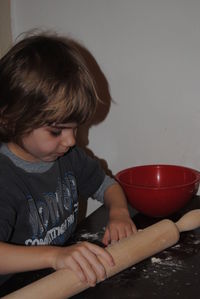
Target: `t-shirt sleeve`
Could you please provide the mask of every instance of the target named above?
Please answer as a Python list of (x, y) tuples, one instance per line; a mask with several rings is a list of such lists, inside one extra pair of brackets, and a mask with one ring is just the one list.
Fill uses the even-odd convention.
[(104, 201), (104, 194), (105, 192), (111, 185), (116, 184), (117, 184), (116, 180), (107, 175), (106, 175), (102, 183), (99, 188), (92, 196), (92, 198), (97, 200), (101, 202), (102, 204)]
[(78, 187), (79, 192), (82, 197), (87, 198), (91, 196), (98, 190), (104, 179), (105, 175), (105, 173), (101, 167), (101, 166), (98, 160), (87, 155), (84, 150), (81, 149), (77, 147), (72, 151), (74, 151), (71, 160), (73, 164), (73, 168), (75, 171)]

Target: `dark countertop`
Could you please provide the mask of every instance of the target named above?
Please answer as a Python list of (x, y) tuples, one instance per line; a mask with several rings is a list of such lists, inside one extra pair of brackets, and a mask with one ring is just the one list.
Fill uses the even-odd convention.
[[(71, 298), (75, 299), (103, 299), (126, 299), (130, 298), (137, 299), (169, 299), (179, 298), (183, 299), (196, 298), (199, 290), (200, 293), (200, 228), (189, 232), (182, 233), (179, 242), (172, 247), (165, 250), (160, 253), (137, 264), (108, 279), (92, 288), (90, 288)], [(99, 244), (103, 235), (104, 230), (107, 219), (107, 215), (103, 205), (80, 224), (71, 242), (86, 240)], [(36, 280), (52, 272), (51, 268), (45, 270), (16, 274), (0, 288), (0, 296), (3, 296)], [(150, 218), (140, 214), (132, 215), (135, 223), (138, 229), (148, 226), (160, 220), (160, 218)], [(175, 222), (187, 211), (193, 209), (200, 208), (200, 197), (195, 197), (183, 210), (169, 218)]]

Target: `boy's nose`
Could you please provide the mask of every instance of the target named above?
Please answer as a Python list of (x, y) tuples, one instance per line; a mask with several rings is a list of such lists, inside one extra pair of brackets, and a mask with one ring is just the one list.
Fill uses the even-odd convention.
[(76, 138), (75, 134), (73, 130), (72, 129), (69, 133), (69, 131), (65, 133), (64, 131), (62, 134), (62, 140), (61, 142), (62, 146), (67, 147), (73, 147), (76, 143)]

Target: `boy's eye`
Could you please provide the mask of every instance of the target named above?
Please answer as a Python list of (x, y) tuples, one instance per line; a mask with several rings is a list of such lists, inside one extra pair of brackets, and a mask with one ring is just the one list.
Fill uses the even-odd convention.
[(52, 136), (56, 137), (60, 135), (61, 135), (62, 131), (63, 130), (51, 130), (50, 133)]

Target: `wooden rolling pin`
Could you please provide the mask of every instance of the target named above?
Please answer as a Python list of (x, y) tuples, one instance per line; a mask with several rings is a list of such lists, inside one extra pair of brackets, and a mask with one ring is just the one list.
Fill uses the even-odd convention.
[[(180, 232), (185, 231), (192, 230), (200, 226), (200, 209), (196, 210), (193, 210), (185, 214), (179, 221), (175, 223), (172, 221), (167, 219), (159, 221), (155, 224), (148, 227), (127, 238), (121, 240), (113, 245), (109, 245), (106, 249), (111, 253), (115, 261), (115, 267), (110, 267), (102, 261), (106, 269), (107, 277), (110, 277), (119, 272), (163, 250), (177, 243), (180, 236)], [(2, 298), (9, 299), (33, 299), (37, 298), (46, 299), (66, 299), (90, 287), (88, 284), (80, 282), (76, 275), (71, 270), (65, 269), (55, 271), (55, 272), (41, 279)]]

